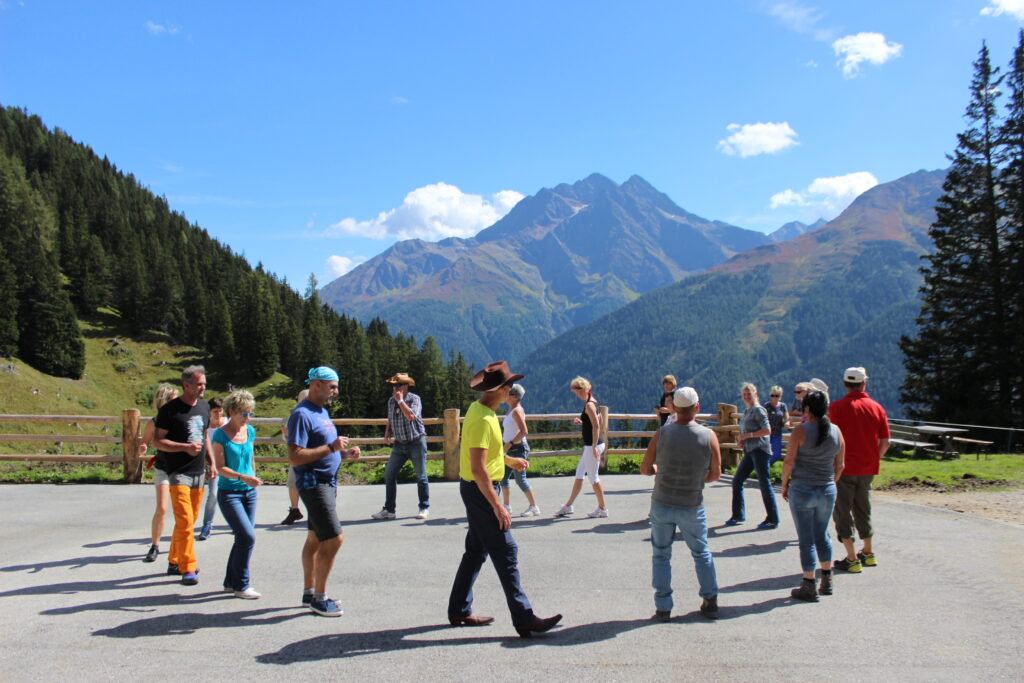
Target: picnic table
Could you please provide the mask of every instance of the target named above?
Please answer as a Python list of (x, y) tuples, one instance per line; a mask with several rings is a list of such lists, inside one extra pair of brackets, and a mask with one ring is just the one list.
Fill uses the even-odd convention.
[(959, 434), (967, 433), (967, 429), (951, 427), (946, 427), (934, 425), (920, 425), (915, 428), (921, 434), (937, 438), (941, 443), (943, 448), (942, 453), (943, 458), (951, 459), (960, 456), (955, 448), (954, 438)]

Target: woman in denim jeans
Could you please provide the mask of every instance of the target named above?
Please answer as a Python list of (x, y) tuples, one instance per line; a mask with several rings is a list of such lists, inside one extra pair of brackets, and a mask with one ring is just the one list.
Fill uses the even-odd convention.
[(218, 501), (223, 517), (234, 533), (234, 541), (229, 555), (224, 582), (224, 589), (243, 599), (256, 599), (262, 596), (251, 587), (249, 564), (255, 541), (256, 488), (263, 482), (255, 475), (253, 453), (255, 430), (248, 422), (253, 413), (255, 403), (252, 394), (243, 390), (235, 390), (224, 401), (224, 408), (230, 420), (212, 435), (211, 440), (216, 464), (219, 472)]
[[(808, 391), (803, 400), (804, 412), (808, 420), (793, 429), (783, 468), (782, 498), (789, 503), (798, 536), (803, 579), (799, 587), (790, 591), (793, 598), (813, 602), (818, 601), (818, 595), (831, 595), (833, 591), (831, 579), (832, 551), (828, 528), (836, 498), (836, 483), (844, 467), (845, 446), (841, 432), (827, 417), (828, 399), (822, 391)], [(815, 591), (815, 558), (819, 562), (822, 572), (820, 587)]]
[(745, 481), (755, 469), (766, 513), (766, 519), (758, 525), (758, 529), (774, 529), (778, 527), (779, 521), (778, 510), (769, 473), (769, 460), (771, 456), (769, 438), (771, 431), (767, 412), (763, 406), (759, 404), (757, 388), (754, 384), (748, 382), (743, 385), (741, 391), (746, 410), (741, 420), (738, 441), (742, 444), (745, 454), (734, 472), (732, 482), (732, 517), (725, 522), (725, 526), (734, 526), (745, 521), (745, 507), (743, 487)]
[[(522, 398), (525, 394), (525, 388), (518, 383), (511, 386), (506, 402), (510, 408), (502, 422), (504, 448), (506, 457), (528, 459), (530, 450), (527, 440), (528, 430), (525, 419), (525, 412), (521, 404)], [(540, 512), (532, 489), (526, 477), (526, 470), (516, 470), (506, 465), (504, 476), (500, 483), (503, 496), (504, 507), (511, 512), (510, 503), (510, 478), (514, 476), (517, 484), (528, 500), (529, 506), (520, 516), (525, 517), (538, 516)]]

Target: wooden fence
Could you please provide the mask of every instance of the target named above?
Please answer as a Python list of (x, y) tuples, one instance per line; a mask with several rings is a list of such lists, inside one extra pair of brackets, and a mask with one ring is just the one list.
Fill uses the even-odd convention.
[[(76, 425), (84, 423), (121, 424), (121, 436), (95, 436), (75, 434), (0, 434), (0, 442), (87, 443), (121, 444), (121, 455), (80, 455), (56, 453), (0, 454), (0, 461), (58, 462), (67, 463), (122, 463), (125, 483), (138, 483), (142, 481), (143, 465), (139, 456), (141, 415), (139, 409), (125, 409), (120, 416), (46, 415), (0, 415), (0, 422)], [(444, 479), (458, 480), (460, 426), (463, 419), (458, 409), (446, 409), (442, 418), (423, 418), (424, 425), (442, 425), (442, 436), (427, 436), (428, 444), (443, 444), (440, 452), (428, 453), (428, 460), (444, 460)], [(698, 420), (713, 422), (712, 428), (717, 432), (722, 443), (724, 465), (732, 467), (738, 460), (738, 445), (734, 443), (734, 436), (739, 430), (737, 422), (741, 415), (733, 404), (719, 404), (717, 414), (699, 414)], [(650, 430), (610, 429), (612, 421), (650, 421), (657, 418), (652, 414), (610, 413), (608, 406), (600, 406), (602, 434), (606, 443), (614, 439), (635, 438), (646, 439), (654, 435)], [(531, 433), (528, 438), (531, 444), (547, 440), (580, 439), (580, 431), (572, 431)], [(386, 418), (343, 418), (332, 421), (340, 427), (357, 425), (386, 427)], [(528, 422), (571, 421), (577, 413), (526, 415)], [(568, 450), (531, 450), (530, 458), (577, 455), (580, 448)], [(249, 421), (255, 426), (282, 426), (287, 418), (253, 418)], [(350, 438), (350, 445), (386, 445), (382, 437)], [(604, 455), (644, 454), (643, 448), (609, 448)], [(279, 437), (257, 437), (256, 444), (285, 444), (285, 439)], [(287, 457), (257, 456), (256, 462), (288, 463)], [(387, 461), (387, 454), (360, 458), (364, 462)]]

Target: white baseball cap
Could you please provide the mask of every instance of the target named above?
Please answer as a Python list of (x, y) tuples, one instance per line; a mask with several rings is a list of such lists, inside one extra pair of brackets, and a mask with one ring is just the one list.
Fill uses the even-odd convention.
[(856, 384), (863, 383), (868, 377), (865, 367), (850, 367), (845, 370), (844, 375), (844, 381)]
[(696, 390), (689, 386), (685, 386), (675, 390), (673, 394), (673, 405), (679, 408), (686, 408), (698, 404), (699, 398)]

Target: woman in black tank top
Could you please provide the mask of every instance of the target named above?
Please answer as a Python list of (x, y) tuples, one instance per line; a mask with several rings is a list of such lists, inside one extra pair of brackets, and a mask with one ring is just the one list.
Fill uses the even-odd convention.
[(574, 420), (574, 424), (581, 425), (584, 447), (576, 473), (571, 493), (566, 503), (554, 516), (565, 517), (574, 512), (573, 503), (581, 491), (584, 479), (590, 479), (599, 506), (587, 517), (598, 518), (607, 518), (608, 514), (603, 488), (600, 482), (598, 470), (601, 462), (601, 455), (605, 449), (605, 445), (601, 439), (601, 426), (597, 408), (597, 401), (593, 398), (590, 381), (578, 376), (570, 383), (570, 388), (577, 397), (585, 402), (580, 416)]

